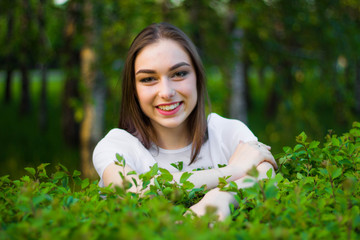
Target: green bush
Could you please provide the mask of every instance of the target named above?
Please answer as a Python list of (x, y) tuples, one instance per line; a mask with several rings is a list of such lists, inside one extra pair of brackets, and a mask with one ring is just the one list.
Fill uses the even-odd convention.
[[(46, 169), (48, 164), (41, 164), (37, 169), (26, 168), (28, 174), (17, 180), (10, 180), (8, 176), (0, 177), (0, 239), (153, 239), (311, 239), (360, 239), (359, 195), (360, 191), (358, 180), (360, 171), (360, 123), (355, 123), (349, 132), (339, 136), (330, 133), (323, 144), (317, 141), (309, 141), (305, 133), (301, 133), (296, 139), (298, 144), (294, 147), (284, 147), (284, 152), (276, 157), (279, 163), (279, 169), (274, 179), (263, 180), (255, 184), (252, 188), (237, 190), (234, 182), (225, 187), (223, 178), (219, 184), (224, 190), (237, 192), (236, 197), (240, 205), (237, 209), (230, 205), (232, 212), (231, 216), (223, 222), (216, 221), (216, 217), (210, 208), (207, 215), (200, 218), (185, 213), (190, 206), (198, 201), (207, 191), (205, 187), (194, 189), (192, 184), (186, 180), (190, 174), (184, 174), (179, 184), (171, 183), (172, 177), (167, 171), (154, 166), (151, 171), (142, 176), (144, 187), (154, 178), (154, 183), (145, 196), (127, 192), (122, 188), (98, 188), (97, 181), (90, 183), (88, 179), (81, 179), (79, 171), (69, 172), (67, 168), (61, 165), (57, 166), (55, 173), (48, 176)], [(137, 184), (133, 182), (125, 185)]]

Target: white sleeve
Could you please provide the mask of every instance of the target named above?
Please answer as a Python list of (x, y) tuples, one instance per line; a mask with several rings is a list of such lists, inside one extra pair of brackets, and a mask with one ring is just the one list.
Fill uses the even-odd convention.
[(116, 161), (116, 154), (123, 156), (127, 165), (140, 174), (149, 170), (149, 167), (153, 165), (155, 161), (149, 152), (141, 143), (138, 139), (129, 133), (124, 130), (118, 129), (112, 129), (97, 145), (94, 150), (93, 155), (93, 163), (96, 170), (102, 181), (102, 176), (105, 169), (108, 165)]
[[(208, 118), (209, 139), (212, 145), (213, 155), (220, 159), (220, 163), (222, 164), (230, 159), (240, 141), (246, 142), (253, 141), (257, 141), (257, 138), (246, 125), (242, 122), (238, 120), (234, 119), (230, 119), (224, 118), (215, 113), (211, 113)], [(218, 156), (218, 153), (214, 151), (222, 152), (222, 156)]]

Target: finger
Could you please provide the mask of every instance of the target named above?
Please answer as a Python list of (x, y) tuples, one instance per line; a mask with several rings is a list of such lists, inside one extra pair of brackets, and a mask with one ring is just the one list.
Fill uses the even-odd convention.
[(262, 152), (264, 159), (264, 161), (268, 162), (276, 169), (274, 170), (278, 169), (278, 167), (277, 163), (275, 159), (271, 153), (270, 151), (264, 149)]
[(269, 150), (270, 151), (271, 150), (271, 146), (265, 144), (261, 142), (258, 142), (259, 145)]

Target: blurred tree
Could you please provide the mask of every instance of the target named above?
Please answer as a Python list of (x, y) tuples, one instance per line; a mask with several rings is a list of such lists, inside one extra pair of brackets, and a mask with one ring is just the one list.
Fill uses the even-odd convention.
[(39, 0), (37, 8), (37, 14), (39, 30), (39, 45), (42, 46), (39, 50), (42, 54), (39, 54), (39, 60), (41, 76), (41, 93), (40, 100), (39, 121), (40, 129), (44, 131), (47, 127), (47, 120), (48, 116), (47, 111), (47, 64), (49, 60), (50, 50), (49, 52), (49, 47), (46, 34), (46, 17), (45, 13), (46, 5), (46, 0)]
[(355, 88), (355, 103), (355, 110), (358, 116), (360, 117), (360, 61), (359, 59), (356, 63), (356, 71)]
[(18, 37), (20, 37), (20, 54), (19, 59), (20, 63), (21, 83), (22, 83), (21, 92), (20, 113), (23, 115), (26, 115), (30, 113), (31, 108), (30, 87), (30, 80), (29, 71), (34, 55), (36, 45), (37, 46), (34, 42), (34, 38), (35, 33), (34, 24), (33, 8), (32, 4), (30, 0), (21, 0), (20, 31)]
[(6, 15), (6, 31), (4, 41), (2, 45), (2, 51), (4, 56), (5, 66), (5, 77), (4, 100), (5, 103), (10, 103), (12, 99), (12, 79), (15, 67), (15, 60), (16, 58), (13, 51), (14, 41), (14, 23), (15, 17), (14, 19), (16, 5), (14, 1), (2, 1), (1, 6), (2, 12), (0, 13)]
[(65, 75), (65, 81), (62, 98), (62, 118), (61, 120), (64, 137), (66, 143), (71, 146), (77, 147), (79, 143), (79, 123), (81, 119), (81, 107), (79, 87), (80, 77), (80, 52), (80, 33), (82, 16), (81, 15), (81, 5), (79, 0), (73, 0), (66, 3), (65, 17), (66, 21), (64, 31), (64, 44), (62, 52), (63, 64), (63, 68)]
[(190, 31), (190, 37), (194, 43), (198, 50), (201, 56), (204, 56), (204, 39), (203, 41), (204, 33), (204, 22), (205, 18), (204, 15), (206, 14), (208, 6), (208, 1), (206, 0), (199, 0), (195, 1), (189, 0), (185, 0), (184, 5), (189, 15)]
[(230, 89), (230, 105), (229, 103), (230, 116), (231, 118), (238, 119), (247, 124), (247, 108), (248, 104), (246, 95), (247, 95), (246, 67), (244, 62), (245, 60), (243, 52), (243, 45), (244, 33), (243, 29), (239, 28), (237, 21), (237, 15), (238, 15), (235, 11), (235, 1), (230, 1), (228, 6), (227, 25), (227, 30), (231, 38), (233, 54), (233, 60), (229, 65), (231, 66)]
[(105, 82), (104, 75), (100, 69), (100, 64), (97, 63), (101, 61), (101, 51), (98, 37), (101, 36), (101, 26), (100, 22), (101, 12), (99, 13), (100, 5), (97, 6), (96, 16), (95, 13), (94, 3), (90, 0), (85, 0), (83, 9), (84, 13), (84, 44), (81, 51), (81, 72), (84, 89), (83, 94), (83, 98), (84, 116), (81, 125), (80, 135), (81, 145), (81, 166), (82, 172), (85, 177), (94, 178), (97, 176), (92, 164), (92, 153), (96, 144), (103, 135), (104, 125), (105, 101)]

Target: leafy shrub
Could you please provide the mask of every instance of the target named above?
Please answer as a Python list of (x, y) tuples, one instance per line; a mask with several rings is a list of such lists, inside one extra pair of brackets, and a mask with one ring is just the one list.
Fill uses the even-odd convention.
[(305, 133), (301, 133), (296, 139), (298, 144), (292, 148), (284, 146), (284, 152), (276, 156), (280, 166), (275, 178), (260, 181), (250, 188), (237, 190), (235, 182), (225, 186), (225, 179), (220, 179), (220, 187), (228, 191), (235, 191), (240, 206), (236, 209), (231, 205), (232, 215), (223, 222), (217, 222), (211, 208), (206, 216), (199, 218), (184, 214), (190, 206), (198, 201), (207, 192), (205, 187), (194, 189), (192, 184), (186, 180), (190, 174), (184, 174), (179, 183), (173, 183), (171, 174), (155, 165), (150, 171), (142, 176), (145, 188), (152, 178), (154, 182), (146, 195), (128, 193), (122, 188), (99, 188), (96, 181), (91, 183), (86, 179), (81, 179), (79, 171), (69, 172), (67, 168), (61, 165), (57, 166), (54, 174), (48, 176), (46, 169), (48, 164), (41, 164), (37, 169), (26, 168), (28, 174), (17, 180), (10, 180), (8, 175), (0, 178), (0, 239), (97, 239), (101, 238), (136, 239), (219, 239), (332, 239), (359, 239), (360, 235), (359, 193), (360, 149), (360, 123), (354, 123), (352, 130), (340, 136), (330, 133), (323, 144), (317, 141), (309, 141)]

